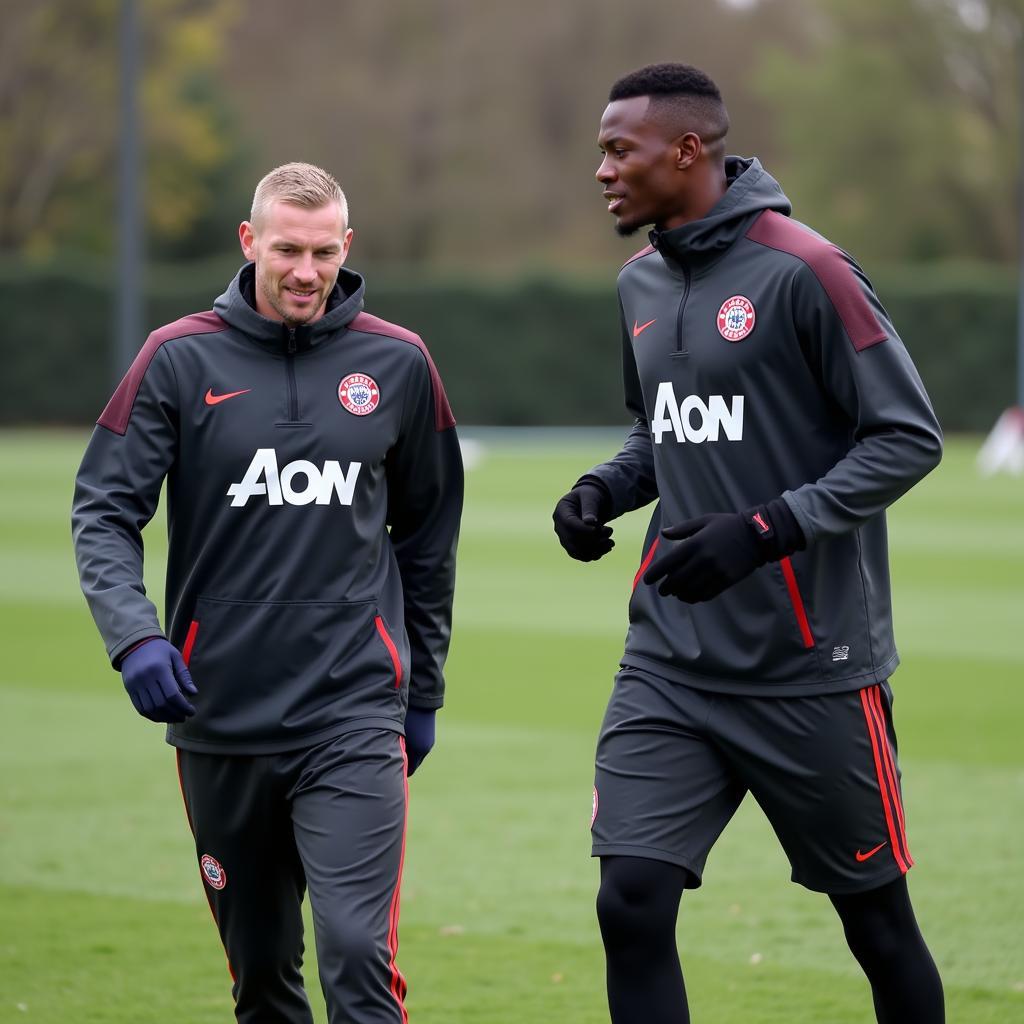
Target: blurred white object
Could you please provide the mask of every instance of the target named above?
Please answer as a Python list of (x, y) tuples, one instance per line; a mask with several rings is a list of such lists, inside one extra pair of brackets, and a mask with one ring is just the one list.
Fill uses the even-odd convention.
[(459, 438), (460, 447), (462, 455), (464, 467), (467, 471), (475, 468), (483, 461), (485, 449), (483, 444), (474, 438)]
[(1017, 475), (1024, 473), (1024, 407), (1017, 406), (1007, 409), (1000, 417), (992, 429), (977, 456), (977, 468), (982, 475), (988, 476), (1004, 470)]

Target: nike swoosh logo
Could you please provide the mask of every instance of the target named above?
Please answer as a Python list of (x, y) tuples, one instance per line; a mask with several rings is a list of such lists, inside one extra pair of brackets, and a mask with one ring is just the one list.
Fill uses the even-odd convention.
[(246, 389), (234, 392), (218, 395), (214, 395), (211, 388), (205, 393), (205, 403), (210, 406), (215, 405), (234, 397), (250, 392), (253, 389)]
[(655, 318), (640, 326), (637, 321), (634, 322), (633, 335), (634, 338), (638, 337), (643, 331), (654, 323), (655, 323), (657, 318)]
[(856, 850), (855, 857), (858, 862), (862, 862), (867, 860), (876, 854), (880, 850), (887, 845), (887, 842), (882, 842), (877, 846), (863, 854), (860, 850)]

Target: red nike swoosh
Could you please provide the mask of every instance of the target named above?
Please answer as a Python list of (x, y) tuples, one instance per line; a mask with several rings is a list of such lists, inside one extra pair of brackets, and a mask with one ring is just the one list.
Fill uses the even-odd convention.
[(214, 395), (211, 388), (205, 393), (205, 404), (212, 406), (229, 399), (249, 392), (253, 389), (246, 389), (220, 395)]
[(643, 331), (654, 323), (655, 323), (657, 318), (655, 318), (640, 326), (637, 321), (634, 322), (633, 335), (634, 338), (638, 337)]
[(862, 853), (860, 850), (856, 850), (855, 857), (858, 862), (863, 862), (870, 858), (885, 846), (887, 845), (887, 842), (883, 842), (866, 853)]

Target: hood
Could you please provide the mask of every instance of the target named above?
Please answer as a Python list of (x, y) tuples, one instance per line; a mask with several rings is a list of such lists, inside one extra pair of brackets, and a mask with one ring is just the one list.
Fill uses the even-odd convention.
[(725, 159), (727, 190), (720, 200), (703, 218), (666, 231), (651, 230), (650, 243), (661, 253), (689, 265), (707, 262), (721, 254), (745, 233), (756, 216), (765, 210), (771, 209), (788, 216), (793, 208), (777, 181), (767, 173), (757, 159), (730, 156)]
[(255, 281), (255, 265), (250, 262), (242, 267), (224, 292), (214, 302), (214, 312), (232, 327), (237, 329), (261, 346), (278, 353), (287, 353), (291, 341), (291, 351), (301, 351), (328, 341), (349, 324), (362, 309), (365, 284), (361, 275), (344, 267), (340, 269), (338, 280), (327, 301), (325, 315), (312, 324), (294, 327), (294, 331), (281, 322), (268, 319), (257, 312), (254, 305)]

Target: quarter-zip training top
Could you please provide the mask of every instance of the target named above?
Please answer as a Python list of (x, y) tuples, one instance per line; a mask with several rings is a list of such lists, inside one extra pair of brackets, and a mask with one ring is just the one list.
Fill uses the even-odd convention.
[(183, 749), (225, 753), (271, 753), (314, 745), (351, 729), (381, 726), (402, 732), (407, 703), (427, 710), (443, 704), (443, 667), (449, 643), (457, 539), (463, 494), (462, 462), (451, 411), (435, 366), (418, 335), (362, 312), (364, 284), (360, 275), (343, 268), (324, 316), (313, 324), (291, 328), (263, 317), (252, 306), (254, 267), (245, 265), (210, 311), (186, 317), (151, 334), (99, 419), (76, 477), (72, 531), (82, 587), (113, 663), (143, 638), (164, 635), (143, 583), (143, 529), (153, 515), (166, 478), (169, 541), (166, 586), (167, 638), (183, 652), (198, 690), (193, 718), (168, 728), (168, 742)]
[[(657, 500), (634, 587), (623, 663), (696, 687), (738, 694), (787, 696), (843, 691), (884, 681), (899, 663), (893, 636), (885, 509), (940, 462), (941, 432), (913, 362), (862, 271), (846, 253), (791, 217), (789, 201), (756, 159), (729, 158), (726, 163), (728, 190), (706, 217), (672, 230), (651, 233), (651, 244), (628, 261), (619, 274), (625, 401), (636, 421), (619, 454), (582, 477), (603, 483), (612, 500), (612, 518)], [(765, 566), (709, 602), (687, 605), (644, 584), (641, 577), (662, 544), (660, 528), (708, 513), (742, 511), (783, 496), (809, 542), (806, 550)]]

